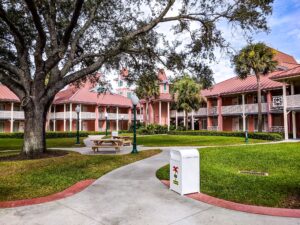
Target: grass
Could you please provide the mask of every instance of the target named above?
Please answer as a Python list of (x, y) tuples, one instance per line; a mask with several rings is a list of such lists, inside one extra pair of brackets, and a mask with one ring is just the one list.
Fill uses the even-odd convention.
[[(201, 159), (200, 168), (201, 173), (200, 186), (201, 192), (209, 195), (228, 200), (241, 203), (274, 207), (300, 208), (300, 143), (285, 143), (283, 144), (260, 145), (246, 146), (209, 148), (201, 149), (200, 154)], [(157, 177), (160, 179), (169, 179), (169, 165), (157, 170)], [(242, 174), (237, 172), (243, 170), (265, 172), (269, 172), (269, 176), (262, 176)]]
[[(213, 136), (196, 136), (176, 135), (153, 135), (149, 136), (142, 136), (138, 137), (137, 141), (138, 145), (142, 145), (151, 147), (162, 146), (162, 147), (167, 146), (210, 146), (240, 144), (244, 144), (245, 142), (244, 138), (239, 137), (235, 137)], [(256, 143), (265, 142), (267, 141), (254, 139), (249, 139), (249, 143)]]
[[(79, 146), (75, 146), (76, 138), (50, 138), (46, 140), (48, 149), (49, 148), (57, 148), (62, 147), (60, 148), (69, 147), (80, 147), (84, 146), (83, 141), (84, 138), (80, 138), (81, 145)], [(20, 150), (22, 147), (23, 143), (23, 139), (19, 138), (0, 138), (0, 151), (3, 150)]]
[[(159, 150), (151, 150), (147, 151), (143, 151), (138, 154), (118, 155), (95, 155), (91, 156), (70, 152), (66, 155), (61, 157), (43, 159), (0, 162), (0, 169), (1, 173), (0, 180), (0, 201), (16, 200), (32, 198), (44, 196), (59, 192), (65, 189), (79, 181), (87, 179), (96, 179), (117, 168), (125, 165), (154, 155), (160, 152)], [(0, 152), (0, 158), (12, 154), (18, 154), (16, 150), (15, 152)]]

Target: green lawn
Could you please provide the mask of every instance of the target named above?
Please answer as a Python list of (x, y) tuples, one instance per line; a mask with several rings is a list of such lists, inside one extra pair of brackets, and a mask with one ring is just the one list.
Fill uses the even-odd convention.
[[(249, 146), (227, 147), (210, 148), (201, 149), (200, 153), (201, 161), (200, 165), (201, 177), (200, 182), (201, 192), (220, 198), (242, 203), (266, 206), (279, 207), (300, 208), (300, 143), (286, 143), (282, 144), (261, 145)], [(165, 166), (156, 172), (159, 179), (169, 179), (169, 166)], [(248, 175), (237, 173), (242, 170), (264, 172), (268, 172), (269, 176)]]
[[(20, 150), (22, 147), (23, 143), (23, 139), (19, 138), (0, 138), (0, 151), (3, 150)], [(76, 139), (77, 138), (50, 138), (48, 139), (47, 140), (47, 147), (51, 148), (52, 147), (76, 147), (74, 146), (79, 147), (75, 145)], [(81, 146), (84, 146), (82, 140), (85, 138), (81, 138), (80, 140), (81, 142)]]
[[(143, 151), (138, 154), (118, 155), (97, 155), (89, 156), (71, 152), (67, 155), (61, 157), (33, 160), (13, 161), (0, 161), (0, 169), (1, 173), (0, 180), (0, 201), (23, 199), (45, 196), (51, 194), (62, 191), (72, 185), (79, 181), (87, 179), (95, 179), (117, 168), (125, 165), (151, 156), (160, 152), (159, 150), (152, 150), (150, 151)], [(12, 154), (18, 154), (17, 152), (13, 153), (4, 152), (0, 153), (0, 158)]]
[[(213, 136), (198, 136), (176, 135), (152, 135), (150, 136), (141, 136), (137, 138), (137, 141), (138, 145), (150, 146), (154, 147), (159, 146), (206, 146), (225, 145), (240, 144), (244, 144), (245, 142), (244, 138), (239, 137), (235, 137)], [(267, 141), (254, 139), (249, 139), (249, 143), (256, 143), (265, 142)]]

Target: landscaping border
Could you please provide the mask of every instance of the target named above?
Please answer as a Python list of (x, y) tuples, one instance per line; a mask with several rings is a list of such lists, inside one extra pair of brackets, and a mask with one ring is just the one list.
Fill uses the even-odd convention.
[[(192, 194), (184, 195), (190, 198), (216, 206), (232, 210), (250, 213), (257, 214), (273, 216), (285, 217), (300, 218), (300, 209), (296, 209), (276, 208), (260, 206), (249, 205), (238, 203), (233, 202), (221, 199), (214, 197), (201, 193), (196, 193)], [(162, 183), (168, 187), (170, 186), (170, 182), (167, 180), (161, 180)]]
[(61, 199), (71, 196), (83, 190), (87, 187), (91, 185), (95, 180), (96, 179), (90, 179), (86, 180), (80, 181), (68, 188), (61, 192), (46, 196), (37, 198), (20, 200), (10, 201), (6, 201), (0, 202), (0, 208), (9, 208), (16, 207), (25, 206), (43, 203)]

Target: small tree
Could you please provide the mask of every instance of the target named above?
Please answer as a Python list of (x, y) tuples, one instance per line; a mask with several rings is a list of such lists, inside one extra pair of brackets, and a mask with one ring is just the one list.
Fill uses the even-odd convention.
[(140, 99), (145, 99), (146, 103), (146, 126), (148, 125), (149, 121), (149, 103), (151, 99), (152, 98), (156, 98), (159, 94), (159, 82), (157, 74), (153, 73), (145, 73), (139, 77), (136, 83), (137, 86), (135, 91), (137, 95)]
[(185, 112), (185, 124), (187, 130), (188, 128), (188, 113), (189, 113), (193, 110), (198, 110), (200, 107), (201, 99), (200, 92), (202, 88), (201, 85), (196, 83), (192, 78), (187, 75), (184, 75), (183, 77), (177, 80), (172, 88), (173, 99), (175, 100), (175, 104), (177, 109), (182, 110)]
[(262, 103), (261, 94), (261, 85), (260, 78), (275, 70), (277, 65), (277, 61), (273, 60), (275, 52), (270, 48), (263, 43), (257, 43), (255, 44), (250, 44), (239, 51), (238, 54), (233, 57), (233, 63), (235, 66), (235, 71), (240, 79), (245, 79), (249, 76), (254, 73), (256, 77), (257, 81), (257, 90), (258, 112), (258, 132), (262, 132), (262, 108), (261, 101)]

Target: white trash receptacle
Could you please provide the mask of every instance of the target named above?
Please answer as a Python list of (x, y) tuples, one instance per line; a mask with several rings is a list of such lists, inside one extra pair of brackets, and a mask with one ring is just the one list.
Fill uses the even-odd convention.
[(182, 195), (192, 193), (200, 192), (200, 168), (199, 151), (196, 149), (184, 149), (180, 150), (171, 150), (170, 153), (170, 189)]

